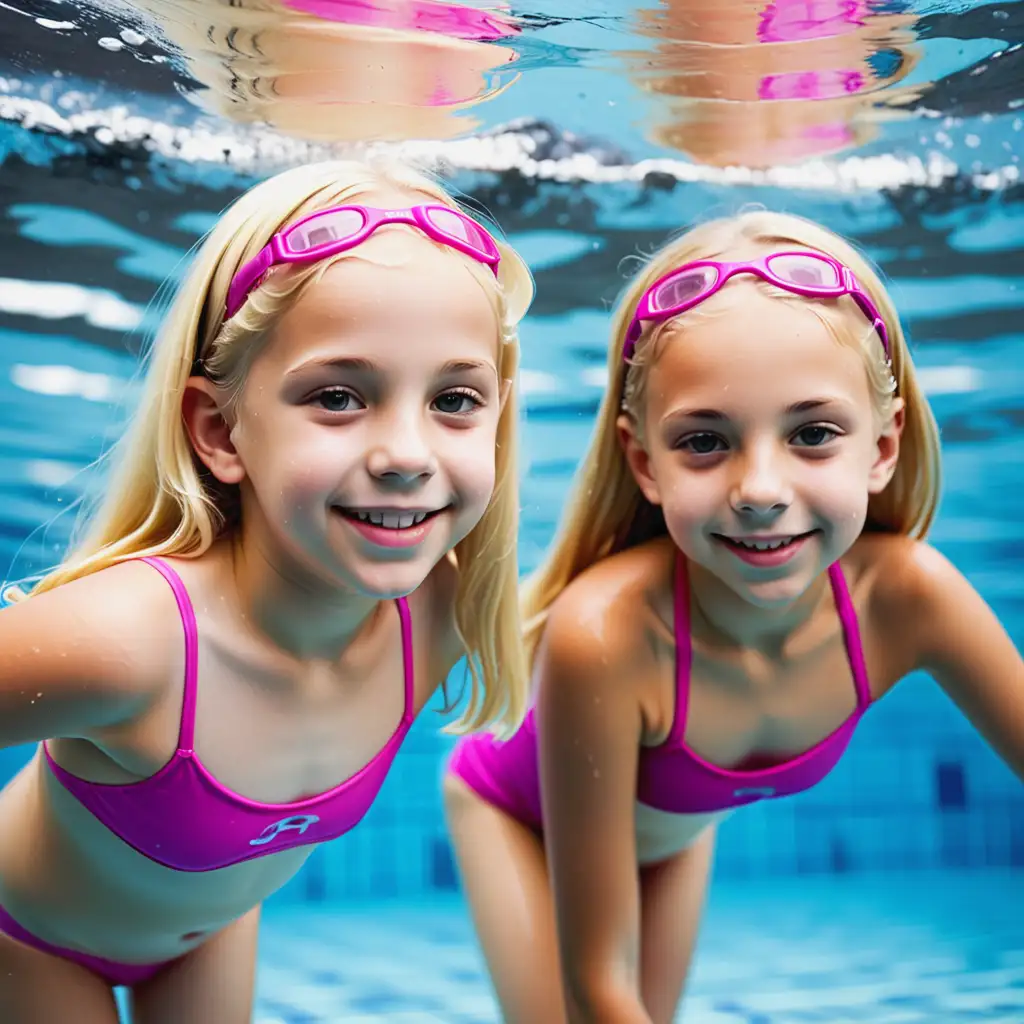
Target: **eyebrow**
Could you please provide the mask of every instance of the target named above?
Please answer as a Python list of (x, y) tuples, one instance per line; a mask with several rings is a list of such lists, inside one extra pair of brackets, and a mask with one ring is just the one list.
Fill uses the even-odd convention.
[(460, 373), (482, 370), (493, 371), (495, 368), (493, 364), (485, 361), (459, 359), (447, 361), (441, 368), (439, 375), (444, 376), (454, 375)]
[(332, 357), (328, 358), (312, 358), (301, 363), (287, 371), (287, 376), (292, 376), (319, 369), (336, 369), (354, 373), (371, 374), (377, 371), (378, 367), (369, 359), (357, 357)]
[[(369, 359), (361, 357), (331, 357), (327, 358), (313, 358), (302, 363), (288, 371), (287, 376), (300, 374), (317, 369), (333, 369), (357, 374), (370, 375), (381, 372), (381, 367)], [(496, 367), (485, 361), (457, 359), (445, 362), (438, 371), (438, 376), (452, 376), (461, 373), (483, 370), (493, 372)]]
[[(729, 418), (726, 414), (718, 410), (710, 408), (689, 409), (676, 410), (666, 415), (665, 420), (678, 420), (683, 419), (716, 422), (724, 421)], [(799, 415), (832, 405), (845, 404), (843, 399), (834, 398), (818, 398), (805, 400), (792, 404), (786, 408), (785, 415), (790, 416)]]

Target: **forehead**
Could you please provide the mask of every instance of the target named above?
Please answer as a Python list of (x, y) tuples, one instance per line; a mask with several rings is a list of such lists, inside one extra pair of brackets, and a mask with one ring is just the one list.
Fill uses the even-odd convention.
[(657, 347), (648, 382), (648, 403), (662, 409), (688, 396), (712, 403), (715, 408), (769, 409), (813, 397), (810, 392), (835, 393), (857, 402), (870, 400), (867, 373), (861, 354), (852, 347), (838, 342), (814, 311), (813, 300), (788, 300), (768, 294), (749, 282), (734, 278), (715, 298), (669, 325), (655, 343)]
[(387, 224), (349, 254), (329, 266), (279, 320), (268, 348), (273, 359), (291, 361), (324, 349), (342, 349), (344, 354), (400, 363), (459, 358), (496, 360), (499, 331), (494, 295), (487, 295), (487, 281), (469, 265), (469, 257), (438, 245), (414, 227)]

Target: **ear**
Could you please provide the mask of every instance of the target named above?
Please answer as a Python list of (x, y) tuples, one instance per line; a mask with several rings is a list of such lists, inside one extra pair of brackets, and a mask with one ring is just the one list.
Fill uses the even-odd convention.
[(895, 398), (891, 417), (883, 426), (877, 441), (876, 459), (869, 474), (869, 494), (879, 494), (887, 487), (895, 471), (900, 451), (900, 441), (905, 422), (905, 401), (901, 398)]
[(652, 472), (650, 456), (639, 435), (634, 421), (629, 415), (623, 414), (617, 418), (616, 427), (619, 441), (632, 474), (645, 498), (653, 505), (660, 505), (660, 491)]
[(200, 459), (218, 481), (225, 484), (239, 484), (245, 477), (245, 471), (240, 458), (231, 439), (231, 428), (224, 415), (220, 405), (221, 397), (215, 385), (205, 377), (193, 376), (187, 381), (182, 401), (182, 416), (194, 450)]

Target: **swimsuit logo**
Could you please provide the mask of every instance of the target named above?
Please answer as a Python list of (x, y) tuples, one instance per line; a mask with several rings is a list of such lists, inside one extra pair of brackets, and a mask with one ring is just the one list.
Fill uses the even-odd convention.
[(775, 795), (776, 791), (774, 787), (751, 787), (747, 788), (741, 788), (734, 790), (734, 797), (770, 797)]
[(283, 832), (290, 831), (297, 831), (302, 835), (312, 825), (320, 820), (317, 815), (298, 815), (285, 818), (265, 828), (258, 838), (250, 840), (250, 845), (262, 845), (270, 842)]

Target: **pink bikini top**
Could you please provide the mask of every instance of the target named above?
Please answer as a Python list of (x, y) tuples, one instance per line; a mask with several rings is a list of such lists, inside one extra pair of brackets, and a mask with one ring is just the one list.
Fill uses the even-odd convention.
[(151, 777), (129, 784), (110, 785), (87, 781), (68, 773), (54, 761), (44, 742), (43, 746), (49, 766), (60, 783), (93, 815), (123, 841), (148, 858), (174, 870), (195, 872), (215, 870), (294, 847), (325, 842), (347, 833), (359, 823), (373, 803), (414, 718), (414, 669), (410, 613), (405, 599), (397, 599), (402, 635), (405, 701), (401, 721), (383, 749), (355, 775), (324, 793), (288, 804), (264, 804), (233, 793), (218, 782), (203, 765), (193, 749), (198, 675), (198, 637), (194, 611), (183, 581), (169, 565), (155, 558), (142, 558), (161, 573), (174, 591), (185, 634), (185, 672), (183, 706), (177, 748), (170, 761)]
[(642, 750), (639, 765), (637, 798), (639, 802), (662, 811), (687, 814), (708, 813), (741, 806), (763, 798), (788, 796), (811, 788), (827, 776), (842, 756), (862, 715), (871, 704), (871, 696), (856, 614), (839, 562), (829, 566), (828, 573), (842, 629), (858, 702), (850, 716), (835, 730), (804, 753), (768, 767), (724, 769), (704, 760), (685, 744), (692, 658), (688, 578), (684, 558), (678, 558), (676, 567), (674, 612), (676, 644), (676, 711), (671, 730), (662, 745)]
[[(674, 621), (676, 649), (676, 706), (674, 722), (666, 739), (656, 747), (642, 747), (639, 752), (637, 798), (640, 803), (669, 813), (698, 814), (722, 811), (770, 797), (780, 797), (806, 790), (820, 782), (838, 762), (871, 699), (855, 611), (839, 564), (827, 569), (843, 631), (857, 696), (857, 708), (836, 730), (803, 754), (768, 767), (720, 768), (700, 758), (685, 742), (692, 658), (688, 581), (684, 558), (678, 557), (674, 585)], [(531, 708), (518, 732), (503, 742), (483, 732), (460, 738), (448, 767), (491, 801), (537, 830), (543, 827), (538, 758), (538, 741), (535, 708)]]

